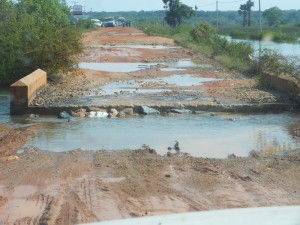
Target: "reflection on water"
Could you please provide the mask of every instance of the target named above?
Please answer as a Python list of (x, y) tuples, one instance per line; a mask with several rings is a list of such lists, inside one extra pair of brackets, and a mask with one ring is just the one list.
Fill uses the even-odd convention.
[(165, 77), (158, 79), (151, 79), (148, 81), (155, 82), (159, 82), (157, 81), (165, 82), (170, 84), (174, 84), (178, 86), (189, 86), (198, 85), (202, 83), (214, 81), (216, 81), (220, 79), (213, 78), (209, 78), (197, 77), (190, 75), (172, 75), (174, 76)]
[[(82, 62), (80, 63), (79, 64), (79, 68), (86, 69), (102, 71), (113, 72), (131, 72), (138, 71), (144, 69), (150, 68), (159, 64), (158, 63), (142, 63), (143, 62), (137, 63), (100, 63), (86, 62)], [(169, 67), (173, 69), (180, 68), (193, 67), (210, 68), (213, 66), (209, 64), (197, 64), (191, 60), (189, 59), (183, 59), (176, 62), (164, 63), (159, 63), (165, 65), (163, 66)]]
[(7, 89), (0, 89), (0, 125), (4, 123), (9, 121), (9, 115), (10, 107), (9, 109), (10, 102), (9, 93)]
[(156, 63), (98, 63), (86, 62), (83, 62), (79, 63), (79, 68), (86, 69), (102, 71), (115, 72), (131, 72), (138, 71), (144, 69), (149, 68), (152, 66), (154, 66), (158, 64)]
[[(169, 91), (170, 85), (185, 86), (190, 86), (197, 85), (201, 84), (205, 82), (215, 81), (220, 80), (215, 78), (209, 78), (197, 77), (190, 75), (172, 75), (172, 76), (160, 78), (152, 79), (135, 80), (111, 82), (101, 87), (101, 94), (106, 95), (113, 95), (116, 93), (128, 94), (129, 93), (153, 93)], [(151, 86), (146, 85), (151, 83)]]
[(238, 42), (244, 42), (249, 43), (254, 50), (255, 50), (256, 54), (258, 54), (259, 49), (270, 49), (276, 51), (281, 54), (285, 56), (293, 56), (300, 57), (300, 44), (298, 43), (278, 43), (271, 41), (264, 41), (250, 40), (232, 39), (228, 36), (225, 36), (226, 39), (231, 40)]
[(167, 63), (167, 66), (171, 68), (178, 68), (193, 67), (208, 68), (212, 68), (212, 65), (208, 64), (198, 64), (189, 59), (183, 59), (176, 62), (173, 62)]
[[(251, 150), (255, 150), (279, 152), (293, 149), (299, 147), (298, 141), (289, 135), (286, 126), (292, 123), (297, 123), (299, 119), (285, 114), (275, 115), (227, 115), (221, 114), (213, 117), (208, 114), (198, 114), (173, 117), (151, 116), (122, 119), (118, 118), (107, 119), (91, 118), (72, 118), (71, 122), (50, 117), (40, 118), (15, 118), (12, 123), (17, 124), (23, 123), (30, 124), (32, 129), (36, 131), (36, 135), (32, 139), (26, 146), (35, 146), (45, 150), (58, 151), (70, 150), (79, 148), (88, 149), (106, 149), (115, 150), (127, 148), (134, 149), (140, 148), (144, 144), (149, 145), (157, 150), (161, 154), (165, 154), (169, 146), (173, 147), (176, 139), (178, 140), (182, 151), (187, 152), (195, 156), (208, 157), (227, 157), (227, 155), (233, 153), (239, 156), (247, 156)], [(233, 121), (228, 120), (229, 116), (237, 119)]]
[[(165, 154), (169, 146), (173, 147), (176, 139), (180, 142), (180, 146), (183, 152), (187, 152), (195, 156), (208, 157), (227, 157), (227, 155), (233, 153), (239, 156), (246, 156), (251, 150), (259, 150), (269, 152), (280, 152), (294, 149), (300, 147), (299, 141), (291, 137), (288, 132), (287, 127), (293, 124), (299, 124), (300, 117), (290, 114), (246, 115), (242, 115), (220, 114), (212, 117), (207, 113), (192, 115), (186, 115), (174, 117), (151, 116), (122, 119), (116, 118), (109, 119), (89, 118), (72, 118), (70, 122), (52, 117), (45, 117), (29, 118), (24, 116), (12, 117), (9, 116), (9, 96), (7, 90), (0, 90), (0, 124), (6, 124), (17, 127), (24, 126), (28, 126), (35, 131), (35, 136), (28, 142), (26, 146), (34, 146), (45, 150), (58, 151), (72, 150), (80, 148), (87, 149), (108, 149), (115, 150), (127, 148), (134, 149), (140, 148), (144, 144), (149, 145), (157, 150), (161, 154)], [(235, 121), (228, 120), (228, 118), (235, 118)]]

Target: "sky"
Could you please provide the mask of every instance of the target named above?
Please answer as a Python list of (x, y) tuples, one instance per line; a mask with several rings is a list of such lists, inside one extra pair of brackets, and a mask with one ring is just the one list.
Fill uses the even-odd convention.
[[(85, 11), (106, 11), (110, 12), (121, 11), (139, 11), (143, 10), (146, 11), (159, 10), (163, 10), (163, 4), (162, 0), (67, 0), (67, 2), (71, 7), (75, 4), (84, 6)], [(261, 11), (276, 6), (283, 10), (294, 9), (300, 10), (300, 0), (260, 0), (261, 4)], [(198, 10), (211, 11), (216, 11), (216, 0), (181, 0), (181, 2), (192, 7), (196, 6), (197, 4)], [(218, 6), (219, 10), (223, 11), (230, 10), (238, 10), (240, 5), (246, 3), (247, 0), (218, 0)], [(254, 6), (253, 10), (259, 10), (259, 0), (251, 0), (254, 1)]]

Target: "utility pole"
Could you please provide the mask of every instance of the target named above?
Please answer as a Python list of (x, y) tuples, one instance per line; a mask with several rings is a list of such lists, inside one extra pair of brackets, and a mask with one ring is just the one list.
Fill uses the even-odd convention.
[(261, 13), (261, 0), (259, 0), (259, 20), (260, 32), (262, 32), (262, 26)]
[[(262, 27), (261, 12), (261, 0), (259, 0), (259, 19), (260, 33), (262, 33)], [(259, 55), (258, 58), (260, 62), (261, 56), (261, 40), (259, 40)]]
[(216, 2), (216, 13), (217, 17), (216, 22), (216, 27), (218, 31), (219, 23), (219, 15), (218, 4), (218, 0)]
[(84, 5), (83, 8), (83, 12), (86, 13), (86, 9), (87, 5)]

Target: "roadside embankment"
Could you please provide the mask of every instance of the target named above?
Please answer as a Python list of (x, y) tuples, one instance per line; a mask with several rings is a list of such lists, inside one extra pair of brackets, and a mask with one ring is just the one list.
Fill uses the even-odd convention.
[(292, 77), (288, 76), (280, 77), (282, 76), (277, 76), (272, 74), (264, 73), (262, 76), (261, 81), (264, 82), (270, 86), (270, 87), (286, 94), (297, 103), (299, 104), (300, 102), (300, 92), (299, 81)]
[(47, 76), (46, 72), (40, 69), (39, 69), (17, 81), (13, 84), (10, 86), (11, 98), (10, 112), (12, 115), (23, 114), (24, 114), (24, 108), (28, 107), (29, 105), (36, 96), (37, 91), (43, 88), (47, 83)]

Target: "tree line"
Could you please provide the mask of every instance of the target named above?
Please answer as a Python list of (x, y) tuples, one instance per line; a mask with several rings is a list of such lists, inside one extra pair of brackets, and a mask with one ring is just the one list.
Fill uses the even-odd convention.
[[(153, 23), (168, 24), (164, 19), (166, 15), (166, 10), (157, 10), (155, 11), (139, 11), (117, 12), (88, 12), (83, 15), (87, 18), (96, 18), (103, 19), (109, 16), (113, 16), (116, 18), (123, 16), (128, 20), (130, 20), (136, 23)], [(280, 12), (280, 17), (275, 16), (276, 20), (272, 19), (268, 20), (266, 16), (262, 17), (262, 21), (264, 25), (269, 25), (273, 26), (279, 24), (293, 24), (300, 25), (300, 10), (280, 10), (279, 8)], [(183, 24), (192, 25), (201, 22), (208, 22), (214, 25), (216, 24), (216, 11), (205, 11), (198, 8), (196, 12), (194, 9), (194, 15), (190, 18), (186, 19), (182, 21)], [(239, 8), (226, 11), (219, 11), (219, 25), (234, 25), (243, 26), (243, 14), (242, 17), (239, 13)], [(257, 25), (259, 22), (259, 11), (251, 11), (251, 25)], [(275, 23), (270, 23), (270, 21), (275, 21)], [(264, 12), (268, 12), (265, 10), (262, 14), (264, 15)]]

